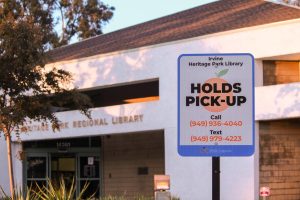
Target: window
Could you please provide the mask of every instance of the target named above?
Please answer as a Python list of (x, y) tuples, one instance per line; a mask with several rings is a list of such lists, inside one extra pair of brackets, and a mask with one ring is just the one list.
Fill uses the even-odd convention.
[(283, 84), (295, 82), (300, 82), (300, 62), (298, 61), (263, 61), (263, 77), (264, 85), (270, 85)]
[(42, 187), (46, 185), (47, 183), (47, 167), (48, 163), (46, 154), (35, 154), (37, 155), (32, 155), (27, 157), (26, 164), (26, 181), (27, 186), (32, 188), (33, 190), (37, 190), (37, 185), (40, 187)]

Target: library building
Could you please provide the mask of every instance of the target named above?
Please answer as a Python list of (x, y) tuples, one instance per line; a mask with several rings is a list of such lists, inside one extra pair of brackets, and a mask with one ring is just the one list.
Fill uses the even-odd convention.
[[(60, 131), (52, 132), (51, 124), (34, 122), (23, 127), (26, 131), (20, 134), (20, 142), (18, 138), (12, 137), (13, 166), (16, 184), (26, 188), (32, 184), (45, 185), (48, 179), (57, 183), (62, 176), (67, 186), (75, 182), (77, 195), (87, 181), (89, 184), (84, 196), (94, 194), (98, 198), (108, 196), (123, 196), (130, 200), (140, 195), (147, 197), (154, 197), (154, 175), (168, 175), (170, 179), (170, 194), (182, 200), (212, 200), (212, 159), (208, 157), (183, 157), (178, 154), (177, 145), (177, 114), (178, 110), (177, 85), (177, 59), (182, 54), (233, 53), (251, 53), (255, 60), (255, 152), (253, 156), (237, 157), (221, 157), (220, 176), (221, 200), (259, 200), (259, 187), (264, 186), (271, 188), (270, 200), (300, 200), (300, 36), (300, 9), (295, 7), (263, 0), (221, 0), (140, 24), (98, 36), (52, 50), (49, 54), (52, 61), (45, 66), (65, 69), (73, 74), (73, 85), (92, 99), (91, 118), (67, 107), (55, 107), (57, 116), (60, 121)], [(9, 194), (9, 182), (5, 138), (0, 137), (0, 186)]]

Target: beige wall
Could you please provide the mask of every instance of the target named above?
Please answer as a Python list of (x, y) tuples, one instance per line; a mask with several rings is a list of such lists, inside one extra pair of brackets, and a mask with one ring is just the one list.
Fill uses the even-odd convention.
[(271, 188), (271, 194), (270, 200), (299, 200), (300, 194), (300, 136), (299, 132), (300, 128), (300, 119), (292, 119), (288, 120), (282, 120), (274, 121), (260, 122), (260, 186), (267, 186)]
[[(162, 130), (158, 132), (128, 134), (120, 135), (104, 136), (102, 141), (103, 147), (103, 191), (104, 195), (125, 195), (129, 197), (133, 197), (139, 194), (142, 194), (146, 196), (153, 196), (153, 174), (164, 174), (164, 135)], [(148, 175), (138, 175), (138, 167), (148, 167)]]

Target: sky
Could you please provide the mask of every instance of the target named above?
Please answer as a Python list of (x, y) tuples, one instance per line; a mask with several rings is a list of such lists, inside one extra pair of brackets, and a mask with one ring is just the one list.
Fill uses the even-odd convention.
[(115, 7), (114, 15), (108, 24), (107, 23), (103, 29), (103, 33), (108, 33), (117, 30), (137, 24), (171, 14), (184, 10), (215, 1), (213, 0), (103, 0), (103, 3), (107, 4), (111, 6)]

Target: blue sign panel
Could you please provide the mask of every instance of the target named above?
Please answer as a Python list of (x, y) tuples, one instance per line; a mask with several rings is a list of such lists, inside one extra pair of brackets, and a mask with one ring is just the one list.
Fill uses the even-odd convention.
[(254, 152), (255, 135), (254, 116), (254, 57), (250, 54), (242, 53), (236, 54), (184, 54), (179, 56), (178, 61), (178, 151), (181, 156), (208, 156), (212, 157), (231, 156), (251, 156)]

